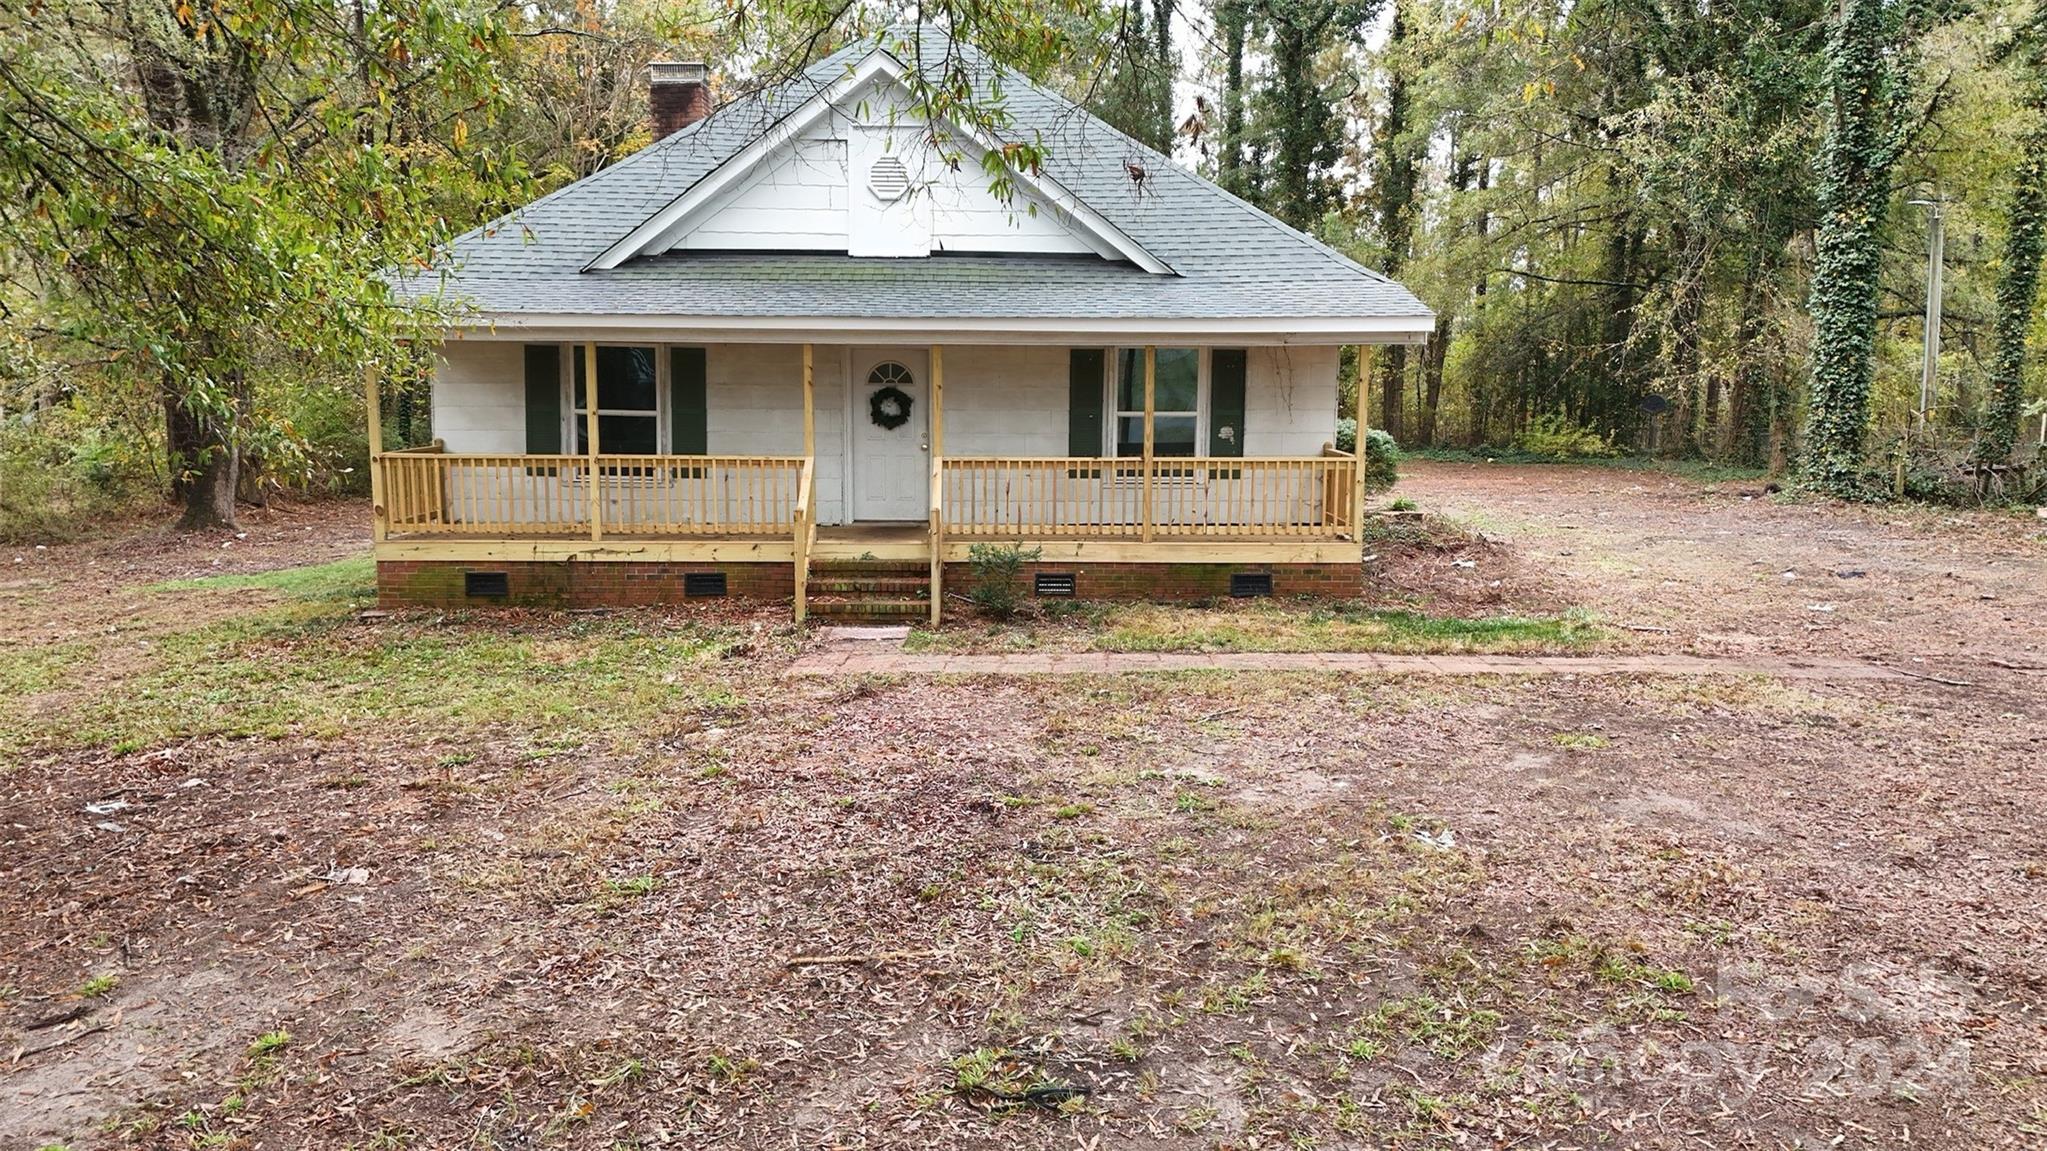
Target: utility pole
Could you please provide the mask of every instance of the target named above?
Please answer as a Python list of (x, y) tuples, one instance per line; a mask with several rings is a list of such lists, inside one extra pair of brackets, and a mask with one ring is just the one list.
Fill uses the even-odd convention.
[(1924, 351), (1920, 397), (1915, 419), (1916, 426), (1921, 433), (1925, 432), (1935, 403), (1938, 365), (1940, 351), (1944, 258), (1944, 224), (1941, 200), (1912, 200), (1911, 203), (1929, 208), (1929, 226)]

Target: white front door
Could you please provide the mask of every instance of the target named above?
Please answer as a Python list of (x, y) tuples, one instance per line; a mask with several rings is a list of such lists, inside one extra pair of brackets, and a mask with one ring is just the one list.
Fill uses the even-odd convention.
[(926, 385), (927, 355), (922, 348), (857, 348), (853, 350), (852, 395), (853, 519), (873, 521), (924, 521), (928, 516), (929, 416)]

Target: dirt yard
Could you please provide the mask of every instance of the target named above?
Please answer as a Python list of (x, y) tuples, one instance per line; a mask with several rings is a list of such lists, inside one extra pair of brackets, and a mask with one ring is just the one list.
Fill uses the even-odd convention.
[[(1920, 678), (1832, 683), (1749, 677), (1391, 677), (1211, 672), (1060, 678), (781, 677), (809, 641), (772, 611), (358, 618), (370, 577), (360, 505), (265, 513), (241, 538), (143, 538), (0, 554), (0, 1148), (746, 1147), (2047, 1147), (2047, 786), (2041, 781), (2047, 520), (1788, 502), (1632, 470), (1415, 465), (1398, 491), (1462, 532), (1367, 545), (1375, 594), (1362, 615), (1305, 604), (948, 628), (927, 644), (1069, 643), (1088, 628), (1188, 650), (1361, 634), (1397, 615), (1403, 650), (1457, 649), (1492, 616), (1597, 627), (1601, 650), (1869, 658)], [(1553, 651), (1554, 630), (1508, 636)]]

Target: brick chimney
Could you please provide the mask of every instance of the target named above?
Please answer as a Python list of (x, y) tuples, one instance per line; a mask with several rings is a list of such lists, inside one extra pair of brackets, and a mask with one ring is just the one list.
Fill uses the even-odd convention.
[(650, 88), (649, 106), (653, 140), (658, 141), (705, 117), (712, 109), (706, 64), (699, 62), (653, 61), (648, 68)]

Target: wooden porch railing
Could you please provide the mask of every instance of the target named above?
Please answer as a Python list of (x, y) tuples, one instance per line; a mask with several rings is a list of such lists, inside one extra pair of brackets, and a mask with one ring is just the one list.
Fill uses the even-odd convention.
[(381, 470), (384, 522), (389, 534), (501, 536), (574, 534), (591, 529), (593, 469), (603, 528), (608, 534), (779, 536), (789, 532), (805, 482), (803, 456), (599, 455), (595, 463), (582, 455), (479, 455), (416, 451), (382, 453), (373, 465)]
[(944, 530), (957, 537), (1087, 538), (1287, 537), (1340, 539), (1356, 532), (1357, 507), (1356, 458), (1332, 450), (1319, 457), (1157, 458), (1147, 463), (1142, 458), (1026, 457), (951, 457), (943, 460), (942, 499)]
[(815, 458), (806, 458), (802, 464), (798, 485), (797, 499), (791, 522), (794, 569), (794, 620), (799, 624), (805, 621), (807, 614), (807, 586), (810, 568), (810, 557), (815, 544), (817, 528), (815, 509)]

